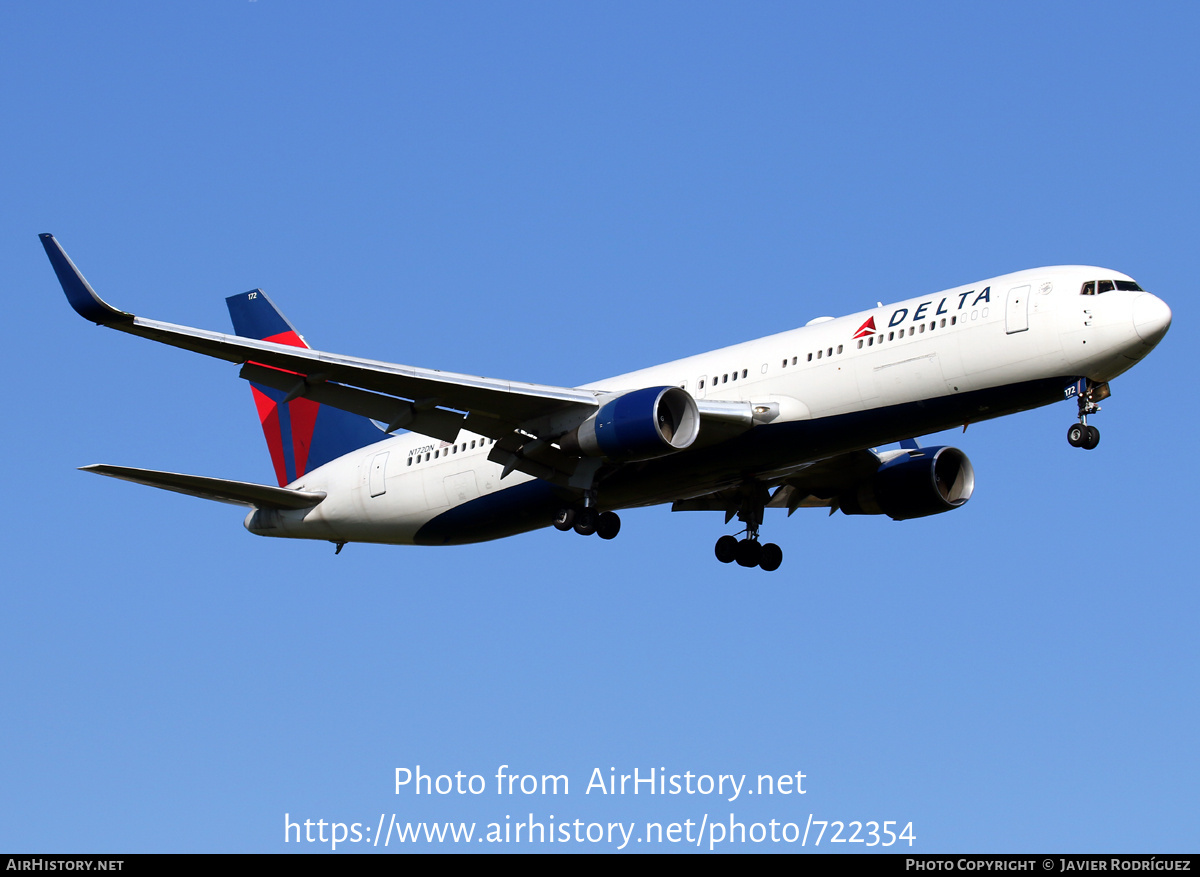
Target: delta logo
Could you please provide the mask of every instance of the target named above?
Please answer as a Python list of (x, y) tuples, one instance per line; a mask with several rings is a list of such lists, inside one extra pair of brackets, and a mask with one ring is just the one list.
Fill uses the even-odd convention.
[(853, 336), (854, 339), (864, 338), (877, 332), (873, 316), (865, 322), (860, 327)]

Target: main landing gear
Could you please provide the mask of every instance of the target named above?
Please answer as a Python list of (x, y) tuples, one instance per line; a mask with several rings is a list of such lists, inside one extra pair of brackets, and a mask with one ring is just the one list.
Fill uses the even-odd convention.
[(740, 566), (747, 568), (759, 567), (765, 571), (774, 571), (781, 565), (783, 557), (782, 549), (774, 543), (760, 544), (759, 539), (759, 528), (762, 523), (766, 503), (770, 493), (760, 484), (750, 482), (742, 486), (737, 517), (746, 524), (745, 535), (740, 540), (732, 535), (724, 535), (715, 544), (715, 555), (722, 564), (736, 562)]
[(579, 535), (588, 536), (595, 534), (606, 541), (616, 537), (620, 531), (621, 523), (619, 516), (612, 511), (600, 512), (589, 506), (581, 509), (563, 508), (556, 513), (553, 524), (556, 528), (562, 531), (575, 530)]
[(1098, 402), (1111, 394), (1107, 382), (1096, 384), (1089, 380), (1085, 382), (1081, 380), (1081, 384), (1086, 383), (1077, 394), (1079, 422), (1070, 426), (1067, 433), (1068, 443), (1073, 447), (1079, 447), (1089, 450), (1096, 448), (1100, 440), (1100, 433), (1097, 427), (1087, 424), (1087, 415), (1099, 412), (1101, 408)]
[(740, 540), (732, 535), (724, 535), (716, 542), (715, 551), (717, 559), (723, 563), (735, 562), (740, 566), (748, 568), (759, 567), (766, 571), (774, 571), (781, 565), (783, 556), (782, 549), (774, 543), (760, 544), (756, 533)]

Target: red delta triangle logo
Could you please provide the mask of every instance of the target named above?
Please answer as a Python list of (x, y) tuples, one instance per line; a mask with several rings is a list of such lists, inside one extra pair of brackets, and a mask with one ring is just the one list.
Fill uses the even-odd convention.
[(877, 331), (875, 325), (873, 316), (864, 322), (852, 337), (856, 339), (865, 337), (873, 334)]

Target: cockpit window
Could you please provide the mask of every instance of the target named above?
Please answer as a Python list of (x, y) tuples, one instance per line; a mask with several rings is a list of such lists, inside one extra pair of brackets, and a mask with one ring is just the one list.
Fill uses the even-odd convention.
[(1125, 280), (1100, 280), (1096, 281), (1089, 281), (1083, 284), (1081, 291), (1081, 295), (1093, 295), (1102, 294), (1113, 290), (1128, 291), (1144, 291), (1136, 282)]

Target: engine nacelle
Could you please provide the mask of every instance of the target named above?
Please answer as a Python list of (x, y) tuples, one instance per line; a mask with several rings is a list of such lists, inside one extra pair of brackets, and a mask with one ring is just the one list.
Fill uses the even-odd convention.
[(700, 418), (696, 403), (691, 395), (677, 386), (647, 388), (626, 393), (602, 405), (597, 412), (560, 440), (559, 445), (569, 452), (617, 460), (634, 460), (655, 458), (686, 449), (692, 445), (699, 433)]
[(904, 454), (880, 466), (874, 475), (855, 490), (839, 497), (839, 504), (844, 514), (885, 514), (897, 521), (937, 514), (955, 509), (966, 503), (972, 495), (974, 484), (974, 470), (966, 454), (953, 446), (922, 448), (917, 456)]

